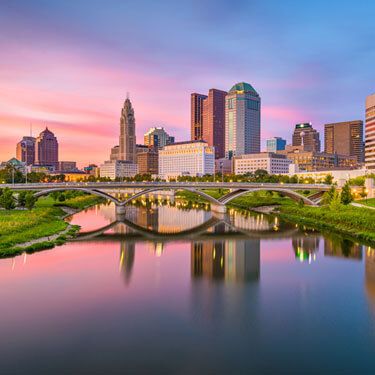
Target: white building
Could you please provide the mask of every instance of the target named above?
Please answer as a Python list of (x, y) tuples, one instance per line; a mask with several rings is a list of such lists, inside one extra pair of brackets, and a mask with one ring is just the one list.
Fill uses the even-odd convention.
[(285, 155), (273, 153), (265, 152), (249, 154), (234, 157), (234, 174), (241, 174), (252, 173), (259, 169), (266, 170), (270, 174), (289, 174), (289, 166), (291, 162)]
[(187, 142), (182, 142), (166, 145), (163, 149), (159, 151), (159, 177), (167, 179), (174, 178), (184, 175), (191, 176), (202, 176), (206, 174), (214, 174), (215, 162), (215, 158), (214, 147), (210, 147), (205, 141), (189, 141)]
[(137, 164), (135, 164), (129, 161), (121, 160), (115, 160), (111, 161), (106, 161), (100, 165), (100, 177), (108, 177), (113, 180), (117, 178), (134, 177), (138, 172), (138, 168)]

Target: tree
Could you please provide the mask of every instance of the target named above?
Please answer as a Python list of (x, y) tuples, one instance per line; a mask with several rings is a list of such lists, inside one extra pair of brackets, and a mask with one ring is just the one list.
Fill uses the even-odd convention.
[(6, 209), (6, 210), (10, 210), (15, 208), (15, 203), (13, 195), (13, 193), (9, 188), (5, 188), (3, 191), (2, 195), (0, 197), (0, 206)]
[(25, 200), (25, 207), (29, 210), (30, 210), (34, 207), (37, 200), (37, 199), (32, 192), (28, 192), (26, 195)]
[(328, 174), (325, 176), (324, 183), (328, 185), (332, 185), (333, 181), (333, 176), (330, 174)]
[(353, 200), (353, 195), (352, 195), (349, 183), (347, 182), (343, 187), (341, 193), (341, 203), (345, 205), (346, 205), (350, 204)]
[(18, 195), (18, 206), (23, 207), (25, 207), (26, 199), (26, 191), (21, 191)]
[(341, 207), (341, 198), (339, 193), (336, 189), (334, 192), (329, 206), (330, 210), (334, 211), (338, 211)]
[(64, 193), (60, 193), (58, 198), (59, 202), (63, 202), (67, 199), (66, 198)]
[(359, 193), (359, 195), (360, 195), (362, 199), (366, 199), (366, 198), (368, 194), (368, 193), (365, 187), (363, 187)]
[(298, 204), (298, 206), (301, 208), (303, 208), (305, 204), (303, 199), (301, 197)]

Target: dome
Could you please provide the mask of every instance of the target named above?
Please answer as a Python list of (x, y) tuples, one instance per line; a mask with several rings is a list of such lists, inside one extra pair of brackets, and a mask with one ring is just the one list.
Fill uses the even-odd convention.
[(231, 93), (241, 91), (246, 93), (247, 92), (251, 92), (256, 95), (259, 96), (255, 89), (249, 84), (244, 82), (241, 82), (236, 84), (228, 91)]

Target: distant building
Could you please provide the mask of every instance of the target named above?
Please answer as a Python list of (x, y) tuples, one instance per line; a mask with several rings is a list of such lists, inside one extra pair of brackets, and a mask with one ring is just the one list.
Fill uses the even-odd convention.
[(107, 161), (103, 164), (100, 165), (100, 177), (105, 177), (109, 178), (113, 180), (117, 178), (134, 177), (138, 173), (138, 169), (137, 164), (133, 163), (129, 161), (121, 160), (117, 160), (113, 161)]
[(147, 148), (147, 151), (137, 153), (137, 157), (138, 171), (139, 174), (149, 174), (154, 175), (158, 174), (158, 151), (152, 148)]
[(154, 127), (149, 129), (149, 131), (144, 134), (144, 144), (149, 147), (153, 147), (154, 148), (159, 149), (167, 145), (174, 143), (175, 139), (174, 137), (169, 136), (169, 134), (165, 131), (163, 127)]
[(210, 89), (207, 98), (203, 100), (203, 130), (202, 139), (207, 142), (210, 147), (215, 147), (215, 158), (223, 158), (225, 155), (225, 99), (227, 92), (215, 89)]
[(184, 175), (193, 176), (202, 176), (206, 174), (214, 174), (214, 163), (215, 157), (214, 152), (214, 148), (209, 146), (205, 141), (189, 141), (187, 142), (181, 142), (166, 146), (161, 150), (159, 150), (159, 176), (166, 179), (173, 178)]
[(366, 98), (366, 125), (365, 148), (365, 162), (366, 168), (372, 171), (375, 169), (375, 93)]
[(266, 170), (270, 174), (285, 174), (289, 173), (289, 166), (292, 162), (284, 155), (267, 152), (260, 152), (262, 153), (248, 154), (233, 157), (234, 173), (239, 174), (253, 173), (258, 170)]
[(330, 169), (353, 169), (358, 167), (357, 158), (354, 156), (343, 155), (337, 154), (329, 154), (325, 153), (308, 151), (304, 150), (304, 146), (292, 146), (288, 145), (285, 150), (279, 151), (277, 153), (286, 155), (287, 159), (291, 160), (292, 164), (296, 165), (300, 171), (316, 171)]
[(17, 159), (23, 162), (27, 165), (31, 165), (35, 163), (35, 146), (36, 140), (34, 137), (26, 136), (24, 137), (23, 137), (21, 141), (17, 143), (16, 150), (16, 155)]
[(292, 139), (292, 146), (303, 146), (304, 151), (320, 152), (321, 146), (319, 132), (312, 127), (311, 123), (301, 123), (295, 125), (295, 128)]
[(259, 95), (256, 91), (250, 84), (242, 82), (235, 85), (231, 88), (226, 97), (225, 120), (225, 156), (229, 158), (240, 155), (260, 152), (260, 132), (261, 100)]
[(232, 174), (233, 172), (233, 161), (229, 159), (223, 158), (219, 158), (221, 159), (215, 159), (215, 172), (217, 173), (228, 174)]
[(21, 161), (14, 157), (12, 158), (6, 162), (4, 162), (0, 163), (0, 170), (2, 170), (10, 166), (19, 171), (23, 173), (25, 173), (27, 169), (26, 168), (26, 163)]
[[(82, 171), (69, 171), (63, 173), (65, 177), (65, 181), (68, 182), (75, 182), (84, 181), (88, 179), (88, 174)], [(49, 173), (50, 176), (57, 176), (61, 174), (62, 172), (61, 171), (57, 172)]]
[(359, 120), (351, 121), (336, 123), (326, 124), (324, 131), (325, 136), (324, 142), (325, 146), (324, 149), (325, 153), (346, 155), (353, 156), (357, 158), (358, 163), (362, 163), (364, 160), (363, 126), (363, 121)]
[(191, 140), (202, 140), (203, 134), (203, 101), (208, 96), (196, 93), (192, 93), (191, 96)]
[(266, 144), (267, 152), (276, 152), (281, 150), (285, 150), (286, 142), (286, 140), (280, 137), (272, 137), (274, 138), (267, 139)]
[(120, 124), (119, 152), (118, 160), (123, 160), (128, 161), (134, 163), (136, 162), (136, 145), (135, 122), (134, 110), (129, 98), (127, 98), (121, 111)]
[(40, 134), (36, 139), (36, 164), (41, 165), (52, 166), (56, 168), (58, 167), (58, 143), (57, 139), (53, 133), (46, 126), (46, 129), (40, 133)]
[(58, 166), (57, 170), (61, 172), (70, 172), (77, 171), (77, 166), (75, 161), (60, 161), (59, 163), (58, 161)]
[(150, 149), (147, 145), (137, 144), (136, 147), (136, 154), (138, 155), (140, 153), (147, 153), (149, 150)]
[(89, 165), (83, 168), (84, 172), (89, 175), (92, 176), (99, 177), (99, 169), (97, 165), (95, 164), (89, 164)]
[(121, 146), (117, 145), (111, 148), (110, 161), (112, 161), (119, 160), (120, 158), (120, 147)]

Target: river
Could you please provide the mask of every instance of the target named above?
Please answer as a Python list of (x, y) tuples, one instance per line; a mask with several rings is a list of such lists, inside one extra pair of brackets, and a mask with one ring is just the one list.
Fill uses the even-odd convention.
[(121, 223), (116, 222), (114, 205), (100, 205), (74, 215), (70, 222), (83, 226), (77, 240), (54, 249), (0, 260), (0, 338), (1, 374), (44, 374), (181, 373), (185, 374), (284, 373), (371, 373), (375, 365), (375, 250), (340, 237), (323, 235), (261, 214), (244, 214), (231, 210), (226, 216), (216, 217), (209, 210), (160, 203), (129, 206)]

